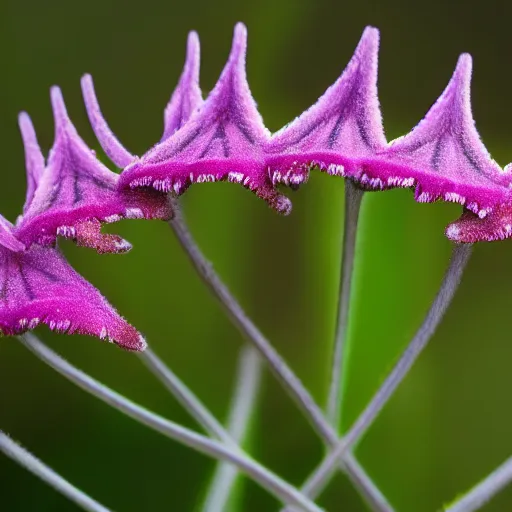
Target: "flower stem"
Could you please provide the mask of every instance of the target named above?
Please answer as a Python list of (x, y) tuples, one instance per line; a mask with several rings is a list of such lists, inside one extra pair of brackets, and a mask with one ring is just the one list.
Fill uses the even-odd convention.
[(238, 448), (237, 444), (221, 424), (196, 396), (160, 358), (148, 347), (144, 352), (137, 355), (150, 370), (164, 385), (177, 400), (204, 429), (208, 434), (229, 445), (234, 448)]
[(233, 464), (281, 501), (308, 512), (322, 512), (319, 507), (303, 495), (295, 488), (240, 451), (232, 449), (224, 444), (206, 437), (155, 414), (131, 401), (95, 380), (63, 359), (37, 339), (34, 335), (27, 333), (19, 338), (21, 342), (43, 361), (58, 372), (86, 391), (144, 425), (199, 452), (216, 459), (224, 460)]
[(202, 280), (218, 299), (230, 319), (247, 341), (257, 349), (268, 363), (273, 373), (296, 402), (322, 439), (331, 439), (335, 433), (326, 420), (323, 413), (301, 382), (261, 332), (246, 314), (228, 289), (221, 280), (200, 250), (187, 227), (178, 209), (176, 207), (176, 215), (169, 223), (186, 253)]
[(309, 478), (302, 488), (306, 495), (314, 498), (325, 487), (332, 475), (338, 463), (360, 439), (370, 426), (409, 371), (440, 323), (458, 287), (465, 267), (471, 254), (472, 245), (467, 244), (455, 246), (453, 250), (451, 260), (439, 290), (424, 321), (398, 362), (367, 406), (350, 429), (345, 437), (338, 442), (336, 447), (326, 456), (321, 464)]
[[(255, 404), (260, 386), (262, 369), (260, 355), (251, 347), (244, 347), (241, 351), (228, 422), (228, 432), (238, 444), (242, 445), (247, 434), (249, 427), (251, 416), (254, 412)], [(233, 466), (226, 463), (219, 463), (211, 482), (202, 512), (222, 512), (226, 510), (229, 498), (238, 474), (237, 469)]]
[[(297, 404), (320, 437), (330, 448), (334, 448), (339, 442), (336, 432), (326, 419), (322, 411), (299, 379), (246, 314), (208, 262), (197, 245), (187, 227), (176, 202), (175, 204), (175, 216), (169, 223), (175, 234), (201, 279), (219, 301), (227, 315), (249, 344), (256, 348), (289, 395)], [(348, 454), (342, 459), (337, 460), (337, 464), (344, 468), (353, 483), (368, 503), (373, 504), (374, 510), (381, 511), (392, 511), (391, 506), (386, 503), (384, 497), (368, 477), (360, 478), (364, 471), (352, 454)]]
[(327, 417), (334, 429), (339, 429), (342, 397), (343, 392), (342, 379), (344, 352), (348, 320), (356, 241), (359, 213), (363, 195), (363, 190), (356, 186), (352, 181), (347, 179), (345, 183), (345, 209), (342, 260), (340, 276), (338, 311), (332, 363), (331, 378), (327, 408)]
[(13, 440), (4, 432), (0, 431), (0, 451), (37, 476), (44, 481), (50, 486), (68, 498), (84, 510), (91, 512), (110, 512), (108, 509), (87, 495), (67, 481), (29, 452)]
[(512, 456), (472, 489), (463, 497), (455, 502), (454, 504), (443, 509), (447, 512), (472, 512), (479, 509), (484, 505), (506, 486), (512, 481)]

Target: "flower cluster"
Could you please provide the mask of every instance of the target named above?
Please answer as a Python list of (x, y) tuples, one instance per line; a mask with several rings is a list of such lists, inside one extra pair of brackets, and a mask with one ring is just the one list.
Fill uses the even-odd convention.
[(108, 158), (123, 171), (119, 175), (106, 168), (80, 137), (67, 114), (60, 90), (55, 87), (50, 91), (55, 122), (55, 142), (46, 160), (40, 151), (29, 116), (22, 112), (19, 121), (26, 154), (27, 196), (23, 212), (14, 226), (0, 216), (0, 254), (2, 258), (0, 289), (0, 331), (5, 334), (17, 334), (43, 323), (58, 331), (85, 333), (109, 339), (127, 349), (140, 350), (145, 346), (142, 336), (114, 311), (97, 290), (72, 270), (55, 246), (59, 235), (101, 252), (118, 253), (131, 249), (130, 244), (118, 236), (101, 233), (101, 225), (125, 218), (170, 219), (173, 214), (168, 195), (180, 196), (191, 184), (224, 180), (243, 185), (284, 215), (291, 211), (291, 201), (277, 189), (282, 185), (295, 189), (307, 181), (312, 168), (346, 178), (365, 190), (385, 190), (398, 187), (414, 189), (415, 199), (420, 202), (447, 201), (460, 203), (465, 209), (460, 219), (449, 225), (445, 233), (452, 241), (469, 243), (512, 237), (512, 166), (501, 168), (490, 156), (480, 139), (472, 117), (470, 101), (471, 56), (463, 53), (444, 92), (419, 124), (408, 134), (388, 143), (385, 137), (377, 94), (378, 29), (367, 27), (348, 65), (339, 78), (312, 107), (273, 135), (264, 124), (248, 86), (245, 67), (247, 33), (243, 24), (236, 25), (232, 48), (227, 62), (214, 88), (204, 101), (199, 86), (199, 42), (195, 31), (189, 35), (184, 69), (164, 114), (164, 131), (161, 140), (140, 157), (132, 155), (117, 139), (102, 115), (89, 74), (82, 78), (82, 90), (91, 125)]

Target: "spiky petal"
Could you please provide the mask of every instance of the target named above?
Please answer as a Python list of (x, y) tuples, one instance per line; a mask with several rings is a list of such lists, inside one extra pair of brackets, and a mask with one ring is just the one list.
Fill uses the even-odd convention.
[(372, 27), (366, 27), (352, 58), (345, 70), (338, 79), (313, 106), (292, 122), (274, 135), (266, 148), (267, 160), (274, 183), (281, 182), (287, 185), (298, 185), (304, 181), (311, 166), (317, 166), (331, 174), (346, 176), (354, 176), (359, 168), (358, 162), (360, 158), (374, 155), (386, 145), (377, 93), (377, 73), (379, 38), (379, 31)]
[(177, 86), (174, 91), (167, 106), (164, 111), (164, 132), (161, 141), (164, 141), (172, 135), (188, 121), (194, 112), (200, 107), (203, 102), (201, 90), (199, 84), (200, 52), (199, 38), (196, 32), (192, 31), (188, 36), (186, 58), (183, 70)]
[(52, 248), (45, 248), (35, 245), (27, 251), (15, 252), (4, 245), (4, 240), (0, 239), (0, 327), (0, 333), (4, 335), (15, 335), (20, 334), (41, 324), (46, 324), (53, 330), (69, 334), (84, 334), (94, 336), (111, 341), (128, 350), (140, 351), (147, 347), (143, 337), (115, 311), (94, 287), (75, 272), (57, 250)]
[(23, 211), (26, 212), (30, 206), (36, 190), (45, 169), (45, 160), (40, 148), (32, 122), (28, 114), (22, 111), (18, 118), (20, 131), (22, 136), (25, 152), (25, 159), (27, 179), (27, 184), (26, 199)]
[(117, 167), (122, 168), (126, 167), (135, 158), (120, 142), (107, 123), (102, 113), (95, 93), (93, 80), (91, 74), (85, 74), (81, 80), (81, 84), (84, 101), (89, 119), (94, 132), (99, 142), (105, 153), (109, 158)]
[[(178, 83), (172, 94), (169, 102), (164, 111), (164, 131), (161, 141), (166, 140), (188, 120), (193, 112), (199, 108), (203, 101), (199, 84), (200, 50), (198, 34), (192, 30), (188, 36), (186, 57), (184, 67)], [(86, 74), (82, 78), (81, 83), (84, 100), (91, 125), (98, 140), (103, 149), (112, 162), (120, 168), (124, 168), (137, 158), (124, 147), (110, 128), (101, 111), (91, 75)]]
[(150, 185), (159, 190), (173, 191), (178, 194), (183, 193), (191, 183), (226, 180), (242, 184), (264, 199), (281, 213), (289, 213), (291, 206), (290, 201), (275, 190), (269, 178), (265, 163), (263, 149), (269, 139), (269, 134), (258, 112), (247, 82), (245, 68), (246, 42), (247, 34), (244, 24), (236, 24), (232, 49), (227, 63), (217, 83), (203, 105), (180, 130), (145, 154), (140, 160), (133, 163), (121, 174), (120, 186), (133, 188)]
[(470, 85), (472, 64), (471, 57), (464, 53), (459, 59), (454, 73), (446, 89), (421, 122), (409, 134), (396, 140), (376, 159), (364, 165), (363, 172), (367, 180), (379, 178), (383, 182), (385, 187), (400, 186), (416, 186), (415, 195), (419, 202), (430, 202), (440, 198), (448, 201), (457, 202), (483, 217), (494, 207), (504, 201), (508, 195), (507, 186), (510, 179), (490, 156), (479, 136), (472, 116), (470, 100)]
[[(101, 235), (98, 222), (112, 222), (129, 216), (132, 209), (137, 209), (143, 218), (169, 218), (171, 213), (167, 198), (163, 194), (151, 193), (143, 195), (118, 191), (117, 184), (119, 177), (104, 166), (82, 140), (68, 117), (60, 89), (55, 87), (50, 90), (55, 120), (55, 140), (49, 156), (47, 166), (42, 175), (38, 175), (37, 188), (28, 208), (16, 226), (16, 235), (27, 247), (34, 243), (45, 245), (54, 245), (57, 235), (75, 239), (79, 245), (94, 247), (100, 252), (124, 252), (132, 246), (116, 235)], [(29, 156), (32, 152), (30, 145), (26, 149), (27, 161), (33, 161)]]

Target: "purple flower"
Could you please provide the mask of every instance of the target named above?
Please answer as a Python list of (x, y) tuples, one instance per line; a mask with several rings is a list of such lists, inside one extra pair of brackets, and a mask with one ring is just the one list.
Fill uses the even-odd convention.
[[(183, 193), (191, 183), (226, 181), (238, 183), (251, 190), (281, 213), (288, 213), (292, 207), (290, 201), (276, 190), (270, 179), (263, 150), (271, 137), (258, 112), (247, 82), (245, 68), (246, 42), (247, 35), (245, 26), (239, 23), (235, 28), (233, 43), (228, 61), (216, 85), (204, 103), (198, 109), (200, 96), (197, 92), (197, 76), (199, 53), (196, 35), (190, 37), (184, 72), (166, 112), (166, 127), (163, 140), (139, 159), (123, 155), (115, 138), (102, 118), (90, 88), (86, 89), (85, 93), (92, 123), (100, 142), (116, 163), (123, 166), (132, 158), (131, 162), (121, 174), (120, 188), (152, 187), (158, 191), (173, 192), (178, 195)], [(187, 121), (187, 114), (192, 116)]]
[[(352, 58), (344, 72), (316, 103), (292, 122), (273, 135), (266, 147), (266, 156), (273, 182), (289, 185), (299, 185), (305, 180), (311, 167), (318, 167), (329, 174), (356, 178), (360, 170), (360, 159), (374, 155), (385, 148), (386, 144), (377, 94), (377, 68), (379, 37), (378, 30), (367, 26)], [(374, 185), (380, 188), (376, 177)]]
[[(199, 69), (200, 59), (199, 40), (196, 32), (190, 32), (188, 38), (186, 59), (183, 71), (178, 83), (164, 112), (164, 132), (160, 142), (165, 141), (179, 129), (203, 103), (199, 82)], [(114, 164), (122, 169), (139, 159), (130, 153), (119, 141), (108, 125), (102, 113), (96, 96), (91, 75), (85, 75), (82, 79), (82, 89), (87, 112), (94, 132), (104, 151)]]
[(18, 239), (28, 248), (34, 243), (42, 245), (54, 245), (58, 235), (75, 239), (79, 245), (95, 248), (99, 252), (121, 252), (131, 249), (130, 244), (117, 236), (100, 233), (102, 222), (114, 222), (124, 218), (170, 218), (172, 213), (166, 195), (153, 191), (118, 191), (119, 176), (108, 169), (100, 162), (77, 133), (67, 114), (60, 89), (52, 87), (51, 94), (55, 123), (55, 140), (46, 165), (40, 150), (30, 118), (24, 113), (20, 114), (19, 123), (25, 147), (27, 174), (27, 197), (23, 214), (18, 220), (14, 231)]
[[(126, 349), (139, 351), (147, 347), (143, 337), (115, 311), (98, 290), (76, 273), (57, 249), (32, 244), (29, 249), (15, 236), (13, 226), (0, 215), (0, 334), (5, 335), (18, 335), (43, 323), (47, 325), (53, 330), (70, 334), (87, 334), (111, 341)], [(32, 170), (28, 170), (29, 181), (38, 186), (38, 177)], [(29, 187), (27, 193), (27, 202), (34, 191)]]
[(417, 127), (408, 134), (387, 145), (383, 131), (377, 93), (377, 70), (378, 30), (367, 26), (351, 61), (341, 76), (312, 107), (273, 136), (267, 148), (267, 160), (274, 182), (289, 184), (300, 181), (311, 167), (316, 166), (329, 173), (350, 178), (367, 190), (382, 190), (397, 187), (415, 187), (415, 199), (420, 202), (430, 202), (440, 199), (459, 203), (483, 217), (493, 208), (507, 199), (511, 175), (500, 168), (491, 158), (480, 139), (471, 113), (470, 96), (471, 58), (466, 54), (461, 56), (453, 76), (444, 92)]
[(464, 53), (459, 59), (456, 69), (446, 89), (421, 122), (409, 134), (392, 142), (389, 147), (374, 158), (362, 162), (360, 175), (355, 177), (363, 184), (371, 184), (372, 180), (380, 180), (383, 189), (392, 186), (415, 186), (415, 197), (418, 202), (430, 202), (441, 199), (462, 204), (469, 210), (483, 217), (496, 206), (506, 201), (509, 196), (508, 187), (511, 177), (510, 173), (504, 172), (490, 156), (480, 139), (472, 116), (470, 101), (471, 57)]
[[(446, 229), (445, 234), (452, 241), (460, 243), (474, 243), (483, 241), (487, 242), (506, 239), (512, 237), (512, 203), (510, 200), (495, 207), (488, 215), (482, 218), (466, 209), (459, 219), (449, 224)], [(512, 169), (512, 163), (505, 166), (505, 172), (510, 172)]]

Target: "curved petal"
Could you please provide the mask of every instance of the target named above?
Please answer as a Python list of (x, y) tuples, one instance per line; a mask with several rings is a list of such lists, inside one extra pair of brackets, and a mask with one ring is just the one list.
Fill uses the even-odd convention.
[(196, 31), (191, 31), (188, 36), (186, 58), (184, 68), (178, 83), (164, 112), (164, 131), (161, 142), (167, 139), (182, 126), (201, 105), (203, 101), (199, 83), (200, 51), (199, 39)]
[(468, 54), (463, 54), (459, 59), (454, 73), (446, 89), (421, 122), (408, 134), (392, 142), (390, 146), (375, 159), (366, 163), (360, 180), (364, 185), (375, 179), (381, 180), (384, 188), (396, 186), (408, 187), (416, 186), (415, 195), (418, 202), (431, 202), (439, 198), (464, 205), (470, 210), (483, 217), (495, 206), (505, 200), (508, 195), (508, 184), (511, 178), (509, 173), (505, 173), (491, 157), (480, 139), (472, 116), (470, 100), (471, 58)]
[(126, 349), (139, 351), (147, 347), (143, 337), (115, 311), (98, 290), (76, 273), (56, 249), (33, 246), (29, 251), (17, 253), (4, 249), (0, 249), (0, 333), (7, 335), (17, 335), (44, 323), (54, 330), (69, 334), (85, 334), (111, 341)]
[(171, 191), (181, 195), (191, 183), (226, 180), (242, 184), (264, 199), (273, 207), (282, 213), (288, 213), (292, 205), (287, 198), (277, 192), (270, 181), (264, 158), (263, 147), (269, 139), (269, 134), (258, 112), (247, 82), (245, 64), (247, 31), (243, 24), (237, 24), (235, 28), (232, 49), (227, 63), (216, 85), (202, 106), (181, 129), (125, 169), (121, 176), (120, 186), (133, 188), (152, 185), (156, 190)]
[[(129, 243), (114, 235), (102, 235), (96, 230), (97, 222), (112, 222), (128, 217), (160, 218), (167, 219), (172, 215), (167, 197), (153, 191), (145, 195), (118, 191), (117, 184), (119, 176), (105, 167), (80, 137), (68, 116), (60, 89), (53, 86), (51, 93), (55, 122), (55, 140), (48, 159), (47, 167), (41, 178), (31, 204), (15, 231), (18, 238), (29, 247), (33, 242), (45, 245), (54, 245), (57, 235), (76, 239), (78, 244), (95, 248), (100, 252), (123, 252), (131, 247)], [(132, 214), (134, 209), (138, 211), (137, 215)]]
[(332, 175), (352, 176), (358, 168), (358, 160), (362, 157), (373, 156), (378, 150), (382, 150), (386, 145), (377, 92), (377, 78), (379, 35), (378, 29), (367, 27), (364, 32), (352, 58), (340, 77), (313, 106), (273, 136), (266, 148), (268, 164), (274, 183), (280, 182), (289, 185), (297, 185), (306, 180), (310, 167), (316, 166)]
[(19, 127), (22, 137), (24, 147), (27, 181), (26, 201), (23, 210), (25, 212), (29, 209), (36, 190), (43, 174), (45, 167), (45, 161), (39, 145), (37, 139), (33, 124), (29, 116), (26, 112), (21, 112), (18, 117)]
[(81, 82), (82, 92), (88, 116), (93, 130), (101, 146), (108, 157), (117, 167), (124, 168), (133, 161), (136, 157), (129, 152), (120, 142), (107, 123), (101, 111), (97, 97), (95, 92), (93, 80), (91, 74), (87, 74), (82, 77)]

